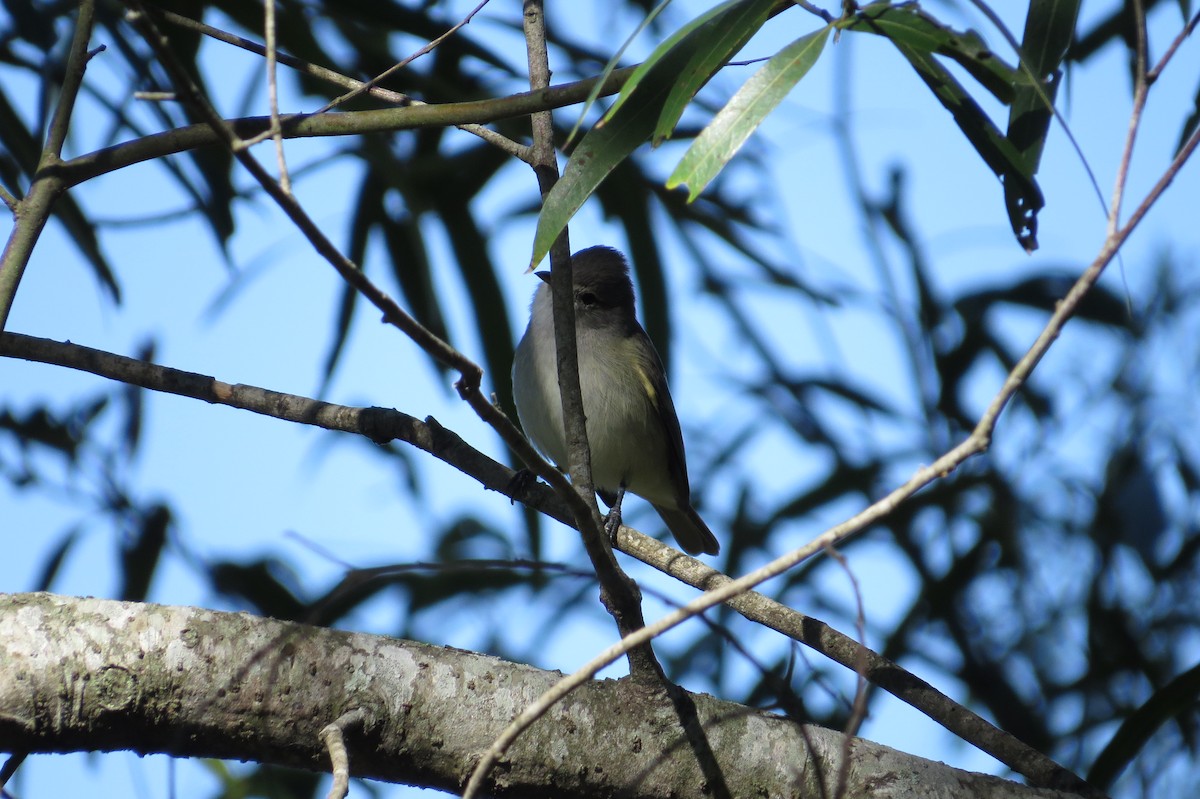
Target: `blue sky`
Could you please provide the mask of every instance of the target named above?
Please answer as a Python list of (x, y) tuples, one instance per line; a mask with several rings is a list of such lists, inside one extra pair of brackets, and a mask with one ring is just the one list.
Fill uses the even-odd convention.
[[(1076, 271), (1090, 261), (1102, 241), (1106, 221), (1082, 165), (1060, 129), (1051, 134), (1040, 178), (1048, 203), (1041, 216), (1041, 250), (1026, 257), (1014, 243), (1005, 221), (999, 185), (906, 64), (884, 42), (848, 35), (835, 45), (765, 125), (756, 142), (778, 176), (776, 212), (791, 233), (784, 255), (810, 277), (877, 292), (830, 129), (839, 83), (849, 81), (848, 101), (865, 182), (882, 193), (889, 164), (908, 165), (911, 206), (944, 288), (959, 288), (1055, 263)], [(518, 511), (448, 467), (416, 456), (429, 491), (415, 503), (363, 445), (316, 430), (174, 396), (149, 398), (145, 448), (132, 468), (142, 496), (171, 498), (191, 557), (284, 554), (313, 590), (337, 582), (343, 567), (419, 559), (428, 553), (420, 531), (457, 516), (465, 504), (481, 515), (519, 525)], [(340, 286), (336, 275), (267, 202), (254, 202), (245, 209), (231, 248), (234, 265), (251, 279), (217, 315), (210, 308), (233, 277), (206, 231), (194, 221), (113, 229), (103, 239), (126, 293), (120, 308), (106, 301), (59, 226), (48, 227), (22, 284), (8, 329), (131, 355), (148, 334), (158, 341), (157, 361), (173, 367), (302, 395), (316, 391)], [(328, 399), (348, 404), (390, 406), (419, 417), (430, 414), (484, 451), (502, 457), (500, 444), (414, 346), (369, 312), (360, 314)], [(81, 523), (87, 531), (57, 584), (62, 592), (105, 596), (116, 591), (111, 530), (87, 525), (87, 513), (72, 504), (15, 492), (0, 484), (0, 518), (8, 552), (0, 567), (0, 591), (24, 591), (65, 528)], [(676, 300), (672, 387), (685, 431), (702, 429), (738, 403), (719, 377), (736, 335), (709, 299), (698, 295), (695, 273), (680, 242), (667, 240), (670, 288)], [(1061, 105), (1107, 201), (1127, 124), (1129, 93), (1124, 53), (1112, 49), (1071, 74)], [(846, 370), (883, 395), (910, 396), (894, 387), (907, 378), (896, 346), (870, 314), (850, 312), (827, 318), (837, 363), (814, 330), (780, 330), (798, 365)], [(100, 777), (105, 793), (153, 797), (167, 792), (165, 759), (105, 755), (31, 758), (19, 775), (17, 795), (71, 795)], [(1194, 163), (1182, 173), (1105, 279), (1117, 291), (1144, 292), (1150, 263), (1164, 242), (1194, 260), (1200, 240), (1195, 218), (1200, 183)], [(1190, 41), (1153, 91), (1130, 171), (1129, 209), (1166, 166), (1200, 73), (1200, 50)], [(994, 771), (997, 765), (900, 703), (880, 695), (861, 734), (903, 750), (968, 769)], [(140, 165), (81, 186), (74, 194), (87, 208), (115, 219), (183, 207), (185, 200), (155, 165)], [(17, 407), (103, 389), (100, 377), (2, 358), (0, 388)], [(298, 198), (335, 241), (343, 241), (357, 173), (347, 161), (332, 161), (297, 183)], [(869, 618), (882, 625), (915, 585), (881, 548), (862, 547), (852, 562)], [(523, 273), (532, 238), (532, 220), (492, 230), (492, 255), (512, 267), (500, 277), (511, 317), (522, 325), (536, 279)], [(611, 640), (609, 626), (596, 623), (543, 643), (538, 666), (571, 670)], [(156, 602), (212, 606), (215, 602), (174, 551), (167, 559), (151, 591)], [(775, 462), (786, 450), (767, 437), (750, 454), (763, 464), (763, 498), (816, 471), (817, 462)], [(428, 636), (434, 642), (468, 647), (494, 619), (519, 610), (514, 597), (490, 619), (456, 614)], [(765, 56), (816, 24), (797, 10), (749, 45), (746, 56)], [(441, 272), (439, 290), (458, 299), (452, 324), (467, 355), (481, 356), (453, 269)], [(585, 208), (571, 230), (575, 246), (624, 243), (593, 208)], [(514, 165), (488, 201), (529, 203), (536, 194), (531, 173)], [(227, 112), (252, 60), (209, 42), (205, 53), (231, 75)], [(211, 794), (215, 784), (196, 764), (180, 763), (174, 795), (186, 799)], [(93, 149), (95, 105), (85, 98), (69, 143), (72, 155)], [(472, 36), (504, 35), (510, 8), (489, 6), (468, 29)], [(289, 142), (291, 166), (323, 162), (336, 141)], [(1176, 7), (1154, 14), (1151, 40), (1157, 55), (1180, 24)], [(362, 630), (388, 630), (398, 610), (378, 601), (360, 618)], [(573, 533), (556, 529), (548, 557), (582, 563)], [(782, 543), (795, 547), (842, 518), (829, 516), (800, 523)], [(853, 595), (843, 574), (821, 571), (829, 596), (849, 604)], [(119, 86), (102, 55), (89, 68), (88, 78), (104, 89)], [(1070, 329), (1047, 360), (1078, 357), (1083, 343)], [(693, 595), (635, 567), (632, 573), (680, 599)], [(1017, 319), (1012, 339), (1031, 342), (1041, 321)], [(732, 252), (717, 255), (730, 277), (750, 274)], [(286, 89), (280, 104), (286, 110), (312, 108), (313, 102)], [(630, 524), (657, 525), (644, 505), (626, 508)], [(733, 68), (712, 89), (736, 87), (752, 68)], [(787, 312), (763, 290), (754, 302), (767, 315)], [(952, 673), (921, 674), (957, 697)], [(660, 152), (665, 176), (681, 151), (668, 145)], [(999, 373), (981, 377), (980, 401), (998, 386)], [(733, 502), (716, 485), (706, 502)], [(652, 599), (646, 615), (654, 619), (668, 608)], [(310, 549), (304, 541), (336, 553), (336, 563)], [(385, 788), (385, 795), (406, 796), (414, 789)], [(274, 162), (268, 146), (258, 147), (260, 160)]]

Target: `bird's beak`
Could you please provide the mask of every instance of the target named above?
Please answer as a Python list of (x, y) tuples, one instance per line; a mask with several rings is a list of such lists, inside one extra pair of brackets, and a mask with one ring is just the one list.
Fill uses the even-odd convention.
[(550, 271), (541, 271), (533, 273), (537, 277), (544, 282), (549, 285), (550, 281), (551, 273)]

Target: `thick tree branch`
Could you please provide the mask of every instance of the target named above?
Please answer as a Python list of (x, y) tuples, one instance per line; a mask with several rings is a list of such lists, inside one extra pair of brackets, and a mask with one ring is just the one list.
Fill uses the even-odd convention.
[[(361, 726), (346, 726), (344, 739), (353, 776), (457, 790), (477, 756), (513, 714), (558, 679), (558, 674), (450, 648), (199, 609), (36, 594), (0, 595), (0, 738), (3, 748), (45, 752), (133, 750), (137, 753), (239, 759), (323, 771), (330, 769), (321, 730), (340, 719), (361, 719)], [(705, 794), (706, 777), (676, 723), (676, 707), (629, 680), (593, 682), (554, 709), (537, 734), (526, 737), (487, 788), (496, 796), (587, 798), (602, 795), (655, 798)], [(842, 755), (842, 733), (790, 721), (707, 695), (682, 695), (713, 744), (723, 781), (733, 796), (831, 796)], [(1037, 789), (919, 759), (861, 739), (852, 740), (847, 796), (903, 798), (948, 795), (994, 799), (1065, 799), (1070, 795)]]

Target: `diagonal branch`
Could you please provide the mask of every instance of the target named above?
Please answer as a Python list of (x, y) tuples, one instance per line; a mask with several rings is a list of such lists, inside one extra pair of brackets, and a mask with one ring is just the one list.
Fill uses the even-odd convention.
[(95, 0), (81, 0), (59, 95), (50, 124), (46, 143), (42, 151), (37, 170), (25, 197), (19, 201), (7, 193), (4, 199), (12, 211), (15, 221), (0, 259), (0, 331), (4, 330), (20, 283), (35, 246), (51, 214), (56, 199), (67, 187), (58, 170), (75, 103), (87, 64), (91, 56), (88, 47), (94, 23)]
[[(376, 442), (402, 441), (432, 455), (480, 483), (486, 489), (505, 495), (569, 526), (576, 523), (557, 495), (543, 485), (520, 486), (507, 466), (482, 453), (430, 417), (423, 421), (394, 409), (348, 407), (243, 384), (228, 384), (218, 379), (78, 345), (17, 334), (0, 334), (0, 357), (17, 358), (84, 371), (130, 385), (205, 401), (288, 421), (363, 436)], [(729, 599), (726, 604), (747, 619), (770, 628), (865, 676), (868, 682), (900, 699), (963, 739), (1033, 781), (1060, 768), (1053, 761), (956, 702), (905, 669), (816, 618), (798, 612), (752, 590)], [(629, 527), (621, 527), (618, 544), (622, 551), (657, 570), (704, 592), (730, 583), (732, 579), (707, 565)]]
[(458, 372), (460, 377), (455, 386), (461, 398), (540, 476), (553, 486), (577, 515), (589, 513), (584, 502), (575, 495), (565, 477), (544, 460), (500, 409), (488, 401), (480, 391), (482, 369), (448, 343), (436, 336), (407, 313), (389, 296), (371, 282), (359, 268), (339, 251), (291, 194), (285, 191), (241, 145), (242, 141), (233, 127), (220, 117), (170, 49), (169, 44), (138, 0), (128, 0), (132, 10), (128, 17), (150, 45), (171, 78), (182, 99), (191, 105), (209, 127), (303, 234), (318, 253), (330, 263), (343, 279), (383, 312), (384, 321), (398, 328), (433, 358)]

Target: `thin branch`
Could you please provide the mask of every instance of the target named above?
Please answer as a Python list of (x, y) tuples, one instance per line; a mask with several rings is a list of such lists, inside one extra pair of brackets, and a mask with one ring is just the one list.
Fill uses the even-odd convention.
[[(318, 735), (328, 751), (331, 764), (332, 784), (327, 794), (327, 799), (344, 799), (348, 795), (350, 774), (348, 753), (345, 745), (344, 734), (347, 729), (354, 727), (361, 726), (366, 718), (366, 711), (361, 708), (357, 708), (344, 714), (335, 721), (325, 726)], [(268, 6), (273, 0), (267, 0)]]
[[(470, 122), (490, 122), (526, 116), (542, 111), (574, 104), (586, 99), (597, 79), (590, 78), (537, 91), (523, 92), (500, 98), (444, 104), (416, 104), (403, 108), (310, 115), (283, 115), (283, 137), (339, 136), (378, 132), (392, 132), (431, 127), (461, 126)], [(54, 172), (65, 189), (90, 179), (134, 164), (201, 147), (222, 144), (222, 137), (205, 122), (162, 132), (104, 148), (63, 163)], [(269, 117), (258, 116), (226, 120), (226, 124), (241, 138), (246, 139), (269, 129)], [(615, 94), (633, 72), (631, 67), (614, 72), (603, 84), (601, 95)]]
[(850, 715), (843, 731), (843, 758), (839, 766), (834, 797), (843, 797), (848, 782), (851, 754), (850, 748), (866, 715), (867, 709), (866, 650), (866, 623), (861, 591), (857, 580), (846, 559), (836, 548), (830, 546), (825, 548), (825, 554), (833, 559), (846, 574), (851, 586), (856, 608), (855, 621), (862, 654), (855, 665), (856, 679), (856, 687)]
[(477, 6), (455, 25), (408, 56), (390, 67), (382, 73), (354, 88), (349, 92), (332, 100), (320, 109), (318, 113), (324, 112), (332, 109), (363, 93), (383, 80), (399, 71), (418, 58), (431, 52), (448, 38), (470, 22), (475, 15), (487, 4), (490, 0), (481, 0)]
[(573, 519), (561, 501), (545, 486), (532, 486), (515, 493), (508, 488), (514, 475), (511, 469), (465, 443), (459, 436), (430, 418), (423, 420), (392, 409), (349, 407), (244, 384), (230, 384), (207, 375), (180, 370), (83, 346), (13, 333), (0, 333), (0, 357), (16, 358), (79, 370), (129, 385), (231, 407), (282, 420), (363, 436), (377, 444), (400, 440), (435, 457), (480, 482), (487, 489), (501, 492), (569, 525)]
[[(279, 63), (316, 78), (350, 90), (360, 90), (376, 98), (403, 107), (428, 105), (407, 95), (358, 80), (324, 67), (310, 63), (281, 52), (276, 52), (276, 58)], [(267, 48), (257, 43), (170, 11), (155, 8), (152, 12), (170, 23), (260, 55), (266, 56)], [(467, 122), (454, 125), (459, 129), (472, 134), (520, 160), (528, 161), (528, 147), (482, 125)]]
[[(264, 0), (264, 29), (266, 48), (266, 66), (271, 137), (274, 141), (278, 166), (280, 187), (285, 192), (291, 195), (291, 181), (286, 162), (280, 121), (276, 67), (277, 54), (276, 35), (275, 0)], [(252, 142), (247, 142), (245, 146), (249, 146)]]
[[(743, 576), (710, 591), (601, 652), (579, 670), (561, 680), (521, 712), (481, 758), (462, 797), (472, 799), (482, 788), (483, 780), (519, 735), (566, 695), (594, 677), (598, 671), (630, 651), (704, 611), (785, 572), (831, 546), (837, 545), (888, 516), (895, 508), (925, 486), (948, 475), (969, 458), (987, 450), (999, 416), (1057, 338), (1069, 318), (1147, 212), (1152, 207), (1200, 143), (1200, 129), (1196, 130), (1126, 224), (1107, 239), (1093, 263), (1085, 270), (1059, 304), (1039, 336), (1009, 374), (969, 437), (928, 466), (919, 469), (903, 485), (846, 521), (829, 529), (810, 542)], [(1085, 784), (1071, 790), (1089, 790)]]
[[(565, 227), (550, 248), (554, 332), (557, 358), (556, 365), (571, 478), (571, 490), (587, 512), (576, 516), (576, 525), (601, 586), (601, 602), (615, 620), (621, 638), (645, 625), (638, 586), (620, 567), (615, 558), (597, 508), (591, 469), (591, 452), (587, 437), (583, 400), (580, 386), (569, 235)], [(543, 0), (525, 0), (523, 7), (523, 29), (525, 37), (531, 90), (540, 92), (548, 87), (550, 75)], [(559, 178), (552, 115), (548, 110), (531, 115), (532, 139), (530, 162), (534, 170), (543, 203)], [(665, 674), (648, 643), (628, 652), (630, 673), (636, 679), (655, 684), (665, 682)]]
[(13, 214), (16, 214), (18, 210), (19, 200), (4, 186), (0, 183), (0, 199)]
[(1195, 30), (1200, 23), (1200, 11), (1197, 11), (1185, 26), (1181, 30), (1172, 41), (1157, 64), (1146, 73), (1146, 81), (1151, 84), (1156, 81), (1158, 77), (1170, 61), (1179, 47)]
[[(59, 94), (36, 173), (23, 200), (10, 205), (16, 218), (0, 260), (0, 331), (4, 330), (20, 283), (34, 248), (52, 212), (54, 202), (67, 185), (57, 170), (62, 163), (61, 154), (87, 64), (93, 54), (87, 47), (94, 26), (95, 0), (81, 0)], [(5, 202), (12, 197), (6, 193)]]
[(342, 254), (324, 234), (293, 196), (283, 191), (251, 154), (239, 148), (240, 140), (235, 130), (220, 117), (173, 54), (166, 40), (138, 0), (128, 0), (133, 10), (128, 17), (150, 45), (170, 76), (181, 96), (199, 115), (305, 236), (316, 251), (330, 263), (343, 279), (383, 312), (384, 321), (398, 328), (433, 358), (458, 372), (460, 376), (454, 385), (460, 396), (509, 446), (531, 469), (562, 493), (573, 513), (584, 516), (590, 512), (583, 500), (574, 495), (565, 477), (539, 455), (511, 421), (479, 391), (482, 369), (452, 346), (435, 335), (413, 318), (365, 276), (364, 272)]
[(1143, 112), (1148, 96), (1149, 84), (1146, 78), (1147, 62), (1146, 21), (1141, 0), (1132, 0), (1136, 33), (1135, 84), (1132, 108), (1128, 123), (1128, 129), (1115, 177), (1107, 223), (1107, 235), (1111, 237), (1119, 225), (1121, 203), (1123, 198), (1133, 151)]

